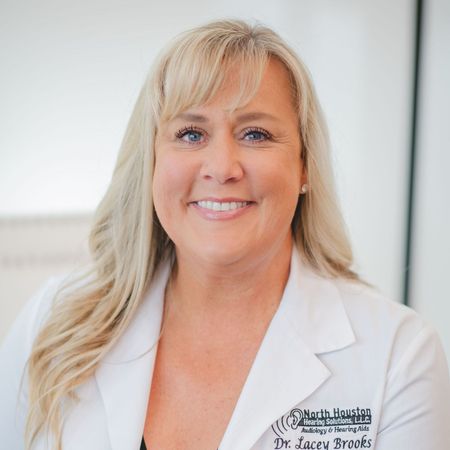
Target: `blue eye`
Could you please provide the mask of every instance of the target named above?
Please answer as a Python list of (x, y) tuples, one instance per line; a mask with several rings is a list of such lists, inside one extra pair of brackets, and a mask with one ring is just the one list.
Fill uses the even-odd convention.
[(177, 132), (176, 134), (176, 138), (188, 143), (196, 143), (201, 142), (204, 136), (202, 131), (196, 129), (192, 127), (185, 127)]
[(191, 142), (196, 142), (200, 141), (202, 137), (200, 133), (198, 132), (192, 131), (187, 133), (183, 136), (186, 139)]
[(249, 141), (258, 142), (268, 140), (272, 139), (271, 138), (271, 134), (265, 130), (264, 129), (256, 128), (257, 129), (252, 129), (246, 130), (244, 135), (244, 139)]

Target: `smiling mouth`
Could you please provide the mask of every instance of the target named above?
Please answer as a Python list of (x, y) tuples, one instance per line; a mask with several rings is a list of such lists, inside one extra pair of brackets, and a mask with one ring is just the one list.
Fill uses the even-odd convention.
[(246, 207), (253, 202), (248, 201), (244, 201), (240, 202), (241, 201), (231, 202), (219, 202), (207, 200), (203, 200), (201, 201), (193, 202), (200, 208), (209, 210), (214, 211), (228, 211), (237, 210)]

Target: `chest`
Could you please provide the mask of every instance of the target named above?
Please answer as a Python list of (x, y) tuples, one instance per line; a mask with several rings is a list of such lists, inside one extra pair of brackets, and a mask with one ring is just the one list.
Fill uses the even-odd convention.
[(144, 436), (149, 448), (177, 448), (201, 450), (209, 450), (218, 448), (234, 410), (256, 354), (260, 341), (256, 338), (242, 346), (225, 346), (221, 348), (184, 351), (162, 338), (158, 348), (151, 385), (144, 430)]
[[(125, 371), (123, 366), (115, 365), (108, 367), (108, 382), (101, 377), (84, 387), (81, 402), (72, 412), (68, 420), (64, 442), (68, 448), (138, 449), (144, 431), (149, 450), (163, 448), (209, 450), (236, 450), (321, 449), (374, 448), (383, 391), (383, 376), (371, 368), (364, 369), (352, 362), (361, 359), (330, 354), (318, 361), (315, 356), (313, 361), (288, 351), (290, 364), (283, 363), (283, 352), (273, 349), (262, 362), (263, 353), (259, 352), (249, 373), (231, 360), (206, 360), (194, 362), (190, 370), (171, 358), (175, 355), (166, 355), (162, 352), (155, 358), (150, 397), (140, 388), (146, 381), (132, 376), (141, 372), (149, 381), (147, 369)], [(118, 371), (114, 384), (111, 378), (112, 368)], [(329, 369), (329, 377), (319, 369), (324, 366)], [(231, 380), (238, 380), (237, 373), (241, 373), (240, 384)], [(235, 356), (241, 364), (246, 358)], [(118, 393), (123, 393), (124, 397), (118, 400)], [(205, 370), (209, 364), (214, 370)]]

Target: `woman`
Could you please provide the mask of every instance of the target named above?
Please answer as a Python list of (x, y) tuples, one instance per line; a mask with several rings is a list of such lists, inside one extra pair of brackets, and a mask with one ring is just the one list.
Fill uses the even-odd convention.
[(10, 450), (24, 448), (24, 432), (28, 448), (129, 450), (138, 448), (211, 450), (328, 449), (428, 450), (449, 448), (450, 441), (444, 425), (450, 416), (450, 389), (446, 361), (436, 335), (413, 311), (380, 297), (351, 271), (352, 255), (334, 194), (325, 127), (308, 73), (293, 51), (271, 30), (237, 21), (214, 22), (180, 35), (161, 56), (142, 90), (130, 122), (109, 190), (97, 211), (91, 235), (92, 268), (78, 277), (51, 282), (24, 310), (2, 348), (2, 445)]

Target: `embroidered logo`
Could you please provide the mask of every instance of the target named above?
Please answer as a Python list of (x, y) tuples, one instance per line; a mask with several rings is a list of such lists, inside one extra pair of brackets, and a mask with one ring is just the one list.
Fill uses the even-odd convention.
[[(358, 407), (349, 409), (336, 407), (330, 409), (322, 408), (318, 410), (295, 408), (279, 419), (271, 426), (275, 435), (274, 442), (274, 449), (292, 448), (299, 449), (359, 449), (372, 448), (372, 440), (369, 436), (372, 422), (372, 409)], [(296, 443), (292, 443), (292, 438), (296, 438)]]

